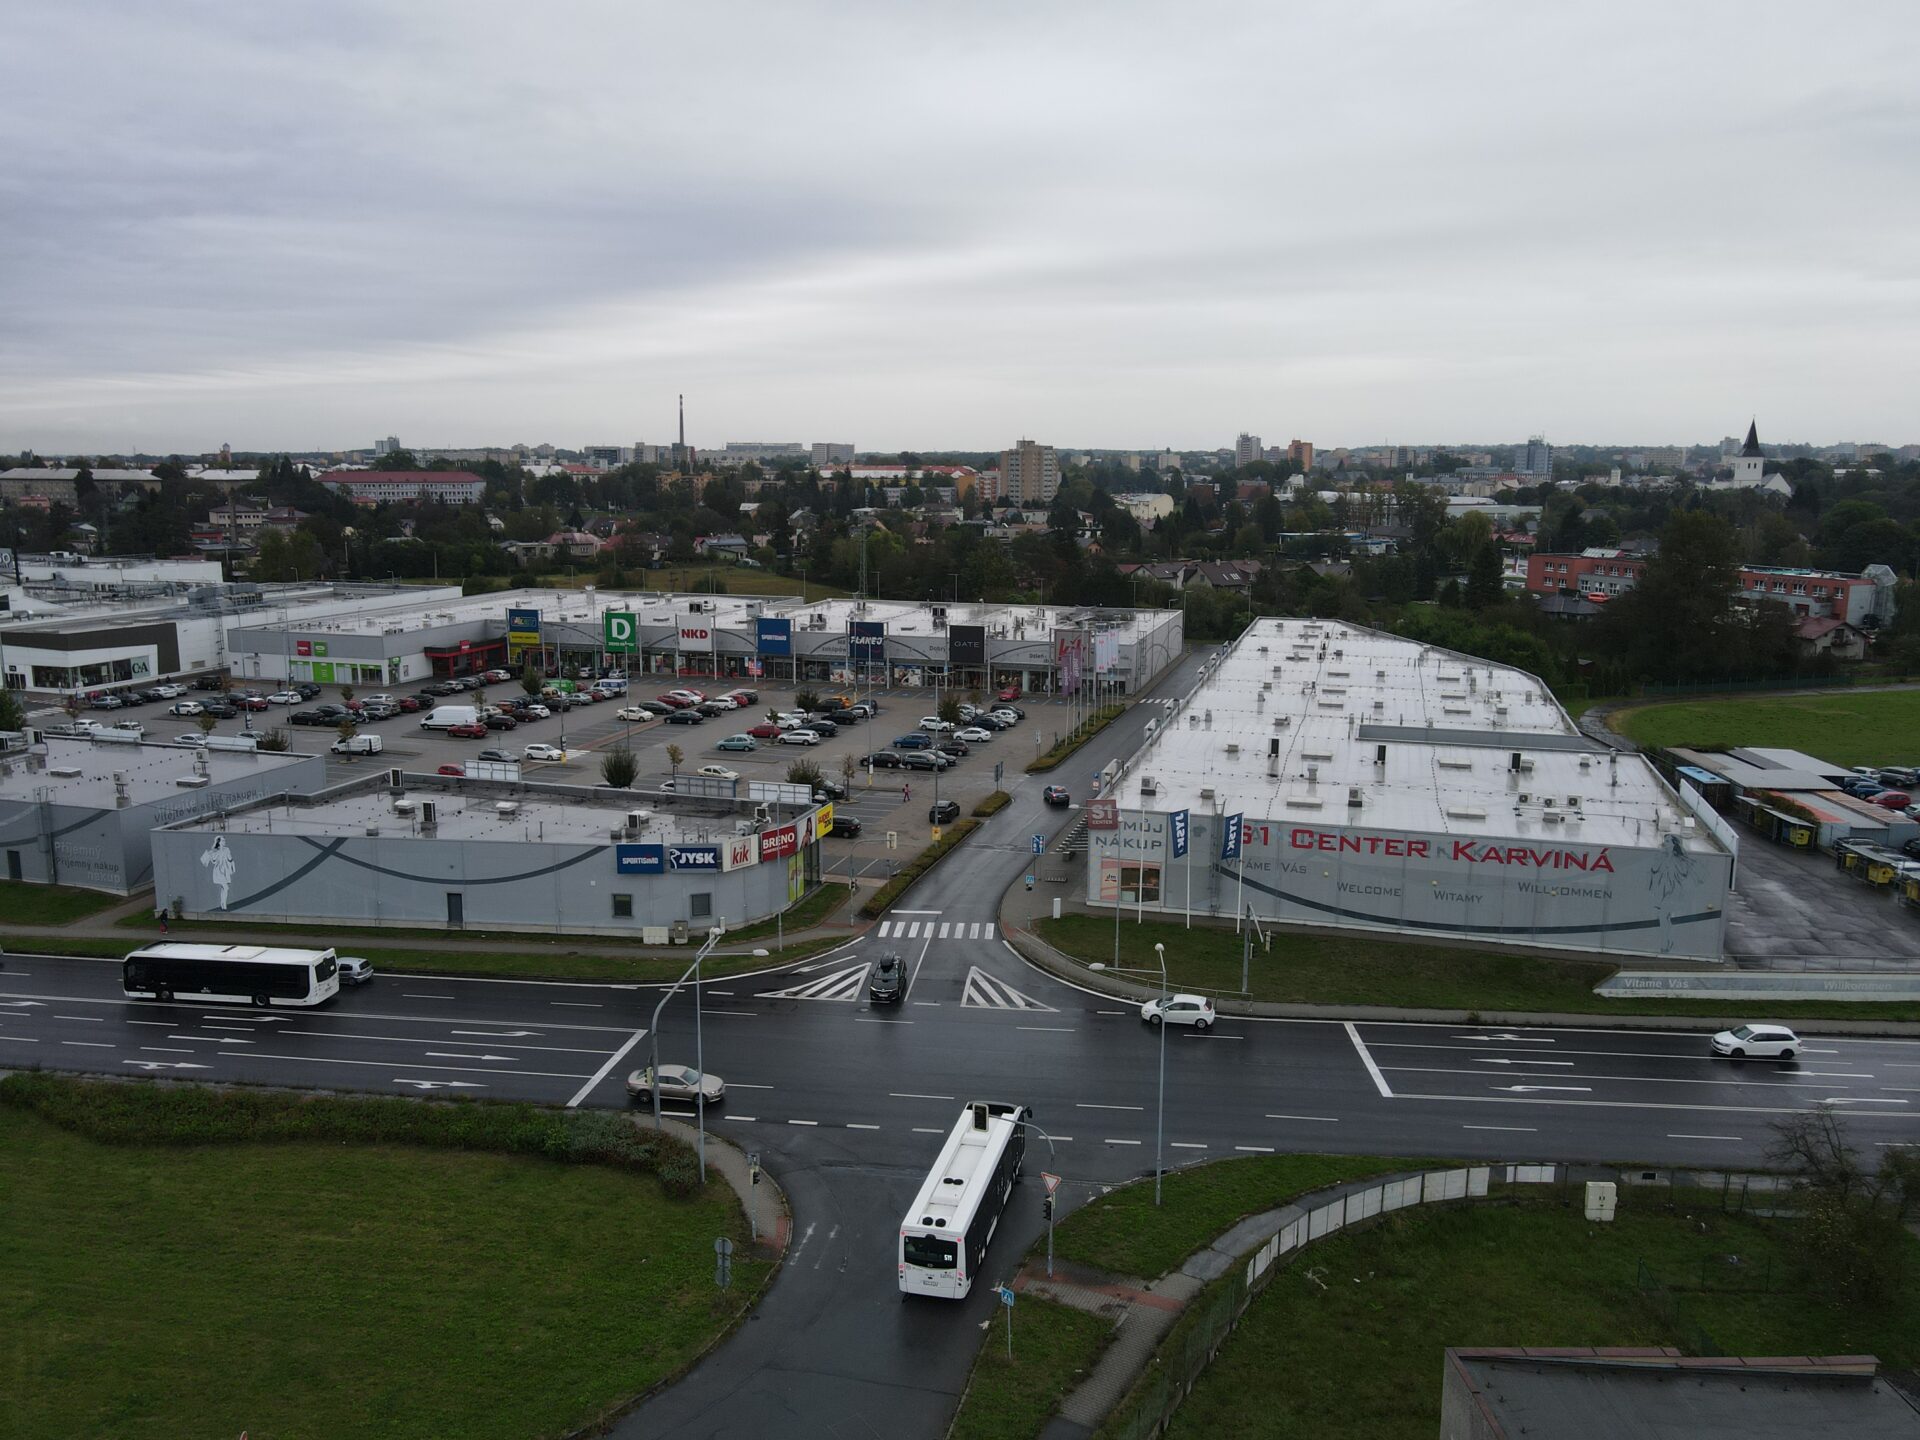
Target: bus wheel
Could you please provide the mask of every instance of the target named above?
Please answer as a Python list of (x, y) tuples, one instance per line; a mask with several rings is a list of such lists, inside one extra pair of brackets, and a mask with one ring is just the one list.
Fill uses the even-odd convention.
[(159, 1003), (172, 1003), (174, 997), (172, 990), (161, 988), (156, 993), (156, 997)]
[(270, 999), (265, 996), (255, 996), (253, 1002), (257, 1008), (270, 1008)]

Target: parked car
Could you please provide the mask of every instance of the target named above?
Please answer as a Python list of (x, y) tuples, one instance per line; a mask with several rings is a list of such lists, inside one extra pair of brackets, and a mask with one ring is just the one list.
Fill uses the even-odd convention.
[(1803, 1048), (1798, 1036), (1789, 1027), (1773, 1024), (1745, 1024), (1717, 1033), (1711, 1038), (1710, 1047), (1714, 1055), (1735, 1058), (1794, 1058)]
[(857, 762), (871, 769), (897, 769), (902, 767), (905, 758), (899, 753), (888, 749), (870, 753)]
[(820, 743), (822, 737), (811, 729), (795, 728), (781, 733), (777, 742), (783, 744), (812, 746)]
[(298, 691), (290, 689), (272, 693), (266, 697), (270, 705), (291, 706), (302, 703), (304, 698)]
[(206, 736), (198, 733), (184, 733), (176, 736), (173, 743), (177, 745), (204, 748), (206, 744)]
[(1043, 791), (1043, 800), (1045, 804), (1055, 807), (1067, 807), (1070, 803), (1070, 793), (1065, 787), (1056, 785), (1047, 785)]
[(1914, 803), (1912, 795), (1907, 791), (1888, 789), (1870, 797), (1870, 804), (1896, 810), (1904, 810)]
[(698, 1099), (707, 1104), (720, 1104), (725, 1098), (725, 1085), (719, 1077), (682, 1065), (661, 1065), (656, 1079), (652, 1066), (630, 1073), (626, 1083), (630, 1101), (651, 1102), (656, 1088), (662, 1100), (694, 1101)]
[(363, 706), (360, 714), (363, 719), (371, 721), (380, 721), (390, 719), (402, 712), (396, 704), (369, 702)]
[(715, 748), (721, 751), (732, 751), (751, 752), (757, 750), (758, 742), (751, 733), (739, 733), (725, 738), (718, 742)]
[(747, 687), (738, 687), (727, 692), (728, 698), (734, 699), (741, 708), (758, 703), (759, 696), (757, 691)]
[(217, 673), (210, 673), (195, 677), (191, 683), (191, 688), (195, 690), (208, 691), (220, 690), (225, 677)]
[(936, 740), (933, 750), (937, 753), (947, 755), (957, 759), (964, 758), (971, 753), (965, 742), (950, 737)]
[(341, 984), (356, 986), (369, 982), (373, 977), (374, 971), (370, 962), (363, 957), (338, 957), (336, 963)]
[(904, 963), (898, 954), (887, 954), (876, 958), (869, 976), (868, 997), (872, 1004), (897, 1004), (902, 1000), (905, 986)]
[(728, 781), (737, 781), (741, 778), (740, 772), (716, 763), (710, 763), (698, 767), (696, 773), (701, 776)]
[(677, 699), (684, 705), (697, 705), (701, 703), (707, 698), (703, 692), (685, 687), (679, 687), (668, 692), (663, 698)]
[(707, 717), (698, 708), (687, 708), (674, 711), (664, 717), (665, 723), (682, 725), (703, 723)]
[(1903, 853), (1916, 858), (1920, 858), (1920, 837), (1906, 841), (1902, 847)]
[(983, 744), (991, 742), (994, 737), (994, 732), (977, 725), (970, 725), (956, 731), (954, 738), (962, 742)]
[(128, 719), (113, 722), (110, 726), (102, 727), (110, 731), (122, 734), (128, 734), (138, 737), (144, 737), (145, 733), (144, 727), (140, 722)]
[(710, 718), (720, 716), (731, 712), (738, 707), (723, 699), (710, 699), (701, 702), (694, 708)]
[(407, 713), (417, 712), (424, 707), (421, 699), (416, 696), (405, 696), (399, 698), (395, 703), (400, 711)]
[(502, 763), (517, 763), (516, 757), (509, 751), (496, 748), (488, 748), (480, 750), (475, 757), (476, 761)]
[(221, 719), (229, 719), (236, 718), (239, 712), (235, 706), (222, 699), (210, 698), (201, 703), (202, 713)]
[(904, 751), (931, 749), (932, 739), (925, 734), (911, 733), (896, 737), (891, 743), (891, 748)]
[(318, 709), (295, 710), (288, 718), (291, 725), (323, 727), (339, 723), (331, 717)]
[(316, 699), (321, 693), (321, 686), (309, 682), (295, 682), (288, 687), (299, 696), (300, 701), (310, 701)]
[(936, 825), (948, 823), (959, 818), (962, 811), (957, 801), (949, 799), (943, 799), (929, 806), (929, 822)]
[(943, 770), (952, 763), (949, 758), (931, 750), (907, 750), (899, 754), (899, 767), (905, 769), (932, 771)]
[(450, 737), (463, 738), (484, 739), (490, 733), (484, 723), (470, 722), (461, 722), (446, 727), (444, 733)]
[(833, 720), (815, 715), (805, 721), (804, 728), (811, 730), (825, 738), (830, 738), (838, 734), (839, 727)]
[(831, 838), (845, 839), (849, 840), (859, 838), (863, 828), (862, 823), (857, 817), (850, 814), (844, 815), (837, 812), (833, 818), (833, 825), (829, 834)]
[(174, 716), (183, 717), (197, 716), (204, 713), (206, 706), (201, 702), (189, 699), (178, 700), (169, 707), (168, 713)]
[(626, 722), (646, 722), (655, 718), (654, 713), (638, 705), (623, 706), (616, 714), (617, 719)]
[(1145, 1002), (1141, 1008), (1141, 1019), (1150, 1024), (1186, 1024), (1202, 1031), (1210, 1028), (1216, 1019), (1213, 1002), (1207, 997), (1189, 994), (1176, 994), (1164, 998), (1156, 997)]
[(976, 727), (986, 729), (993, 732), (997, 732), (1011, 728), (1013, 722), (990, 713), (976, 716), (973, 723)]
[(495, 668), (485, 671), (483, 677), (487, 682), (508, 682), (516, 678), (511, 671), (501, 668)]
[(1014, 724), (1025, 718), (1025, 712), (1013, 707), (997, 707), (989, 714), (1009, 724)]
[(565, 761), (567, 752), (554, 745), (543, 743), (534, 743), (525, 746), (522, 753), (525, 760), (533, 761), (554, 762)]
[(243, 710), (256, 712), (268, 710), (270, 706), (270, 702), (266, 696), (258, 693), (249, 691), (234, 699), (233, 703)]
[(760, 739), (775, 740), (783, 733), (785, 728), (773, 721), (765, 721), (749, 729), (746, 733), (750, 738)]
[(1008, 685), (997, 692), (996, 699), (1004, 703), (1011, 703), (1021, 698), (1022, 692), (1018, 685)]
[(934, 733), (938, 733), (950, 731), (956, 728), (953, 723), (945, 720), (936, 715), (922, 717), (919, 722), (919, 726), (922, 730)]
[(849, 793), (848, 788), (842, 783), (827, 779), (823, 779), (814, 786), (814, 797), (816, 801), (838, 801), (845, 800)]
[(88, 704), (90, 708), (100, 710), (109, 710), (123, 708), (124, 703), (116, 694), (100, 693), (89, 697)]
[(149, 692), (151, 696), (157, 699), (171, 700), (185, 694), (185, 687), (177, 683), (167, 682), (153, 687)]
[(466, 774), (463, 765), (449, 763), (438, 766), (436, 773), (440, 776), (454, 778), (462, 778)]

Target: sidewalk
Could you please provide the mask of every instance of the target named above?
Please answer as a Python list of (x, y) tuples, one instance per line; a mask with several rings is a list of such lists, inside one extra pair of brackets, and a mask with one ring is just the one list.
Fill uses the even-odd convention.
[[(791, 1211), (785, 1192), (762, 1166), (758, 1187), (752, 1184), (747, 1155), (730, 1141), (709, 1130), (706, 1137), (706, 1164), (710, 1175), (715, 1173), (731, 1187), (748, 1215), (755, 1216), (756, 1202), (759, 1207), (755, 1224), (759, 1234), (760, 1257), (779, 1263), (785, 1257), (791, 1238), (792, 1222)], [(662, 1118), (661, 1131), (697, 1148), (699, 1141), (697, 1130), (681, 1121)], [(636, 1114), (632, 1118), (637, 1129), (651, 1129), (651, 1115)]]

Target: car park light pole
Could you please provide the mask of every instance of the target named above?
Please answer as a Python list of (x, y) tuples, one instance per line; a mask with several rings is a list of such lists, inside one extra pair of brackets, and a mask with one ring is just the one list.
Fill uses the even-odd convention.
[[(1156, 942), (1154, 946), (1162, 982), (1161, 1009), (1158, 1027), (1160, 1033), (1158, 1091), (1156, 1130), (1155, 1206), (1160, 1207), (1163, 1169), (1162, 1164), (1164, 1124), (1166, 1012), (1170, 996), (1164, 954), (1164, 943)], [(1102, 962), (1092, 962), (1088, 968), (1094, 970), (1110, 970), (1120, 973), (1152, 974), (1143, 970), (1126, 970), (1116, 965), (1110, 966)]]

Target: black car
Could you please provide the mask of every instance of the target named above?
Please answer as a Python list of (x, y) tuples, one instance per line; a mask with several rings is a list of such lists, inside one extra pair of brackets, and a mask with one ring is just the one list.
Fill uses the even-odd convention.
[(339, 724), (338, 719), (315, 709), (294, 711), (288, 718), (289, 724), (304, 726), (329, 726)]
[(452, 681), (441, 681), (425, 687), (422, 693), (423, 698), (429, 700), (441, 697), (450, 696), (459, 693), (461, 687)]
[(833, 819), (833, 827), (829, 834), (829, 838), (852, 839), (859, 838), (862, 832), (862, 823), (858, 818), (851, 815), (836, 814)]
[(838, 734), (839, 727), (833, 720), (816, 716), (808, 719), (805, 724), (805, 728), (811, 729), (824, 738), (830, 738)]
[(902, 767), (904, 756), (889, 749), (870, 753), (860, 763), (874, 769), (897, 769)]
[(224, 677), (217, 674), (196, 676), (191, 683), (191, 688), (200, 691), (214, 691), (222, 688)]
[(1913, 839), (1905, 842), (1902, 848), (1904, 853), (1912, 857), (1920, 858), (1920, 839)]
[(670, 712), (664, 718), (665, 723), (672, 724), (698, 724), (703, 722), (707, 717), (696, 708), (688, 708)]
[(737, 712), (738, 706), (716, 699), (701, 702), (696, 708), (703, 714), (709, 717), (715, 717)]
[(1000, 719), (990, 714), (983, 714), (973, 718), (969, 723), (975, 726), (997, 732), (1010, 728), (1009, 722)]
[(518, 757), (506, 751), (495, 749), (483, 749), (476, 754), (475, 760), (502, 763), (517, 763)]
[(848, 788), (842, 783), (822, 778), (814, 787), (816, 800), (823, 799), (831, 801), (841, 801), (846, 799), (849, 793)]
[(900, 768), (927, 771), (941, 770), (951, 763), (948, 758), (932, 751), (907, 751), (900, 754)]
[(482, 722), (488, 730), (512, 730), (517, 728), (520, 722), (514, 716), (503, 713), (493, 713), (484, 717)]
[(929, 822), (936, 825), (959, 819), (961, 812), (958, 802), (949, 799), (936, 802), (929, 807)]
[(204, 714), (220, 719), (234, 719), (239, 713), (236, 707), (223, 699), (211, 698), (200, 702)]
[(758, 703), (759, 696), (757, 691), (742, 686), (726, 692), (727, 697), (735, 699), (741, 708)]
[(869, 1001), (875, 1004), (893, 1004), (902, 1001), (904, 989), (904, 964), (898, 955), (888, 954), (879, 957), (874, 963), (869, 980)]
[(966, 743), (953, 738), (942, 738), (935, 741), (933, 748), (936, 752), (945, 754), (957, 758), (964, 758), (971, 753)]
[(1070, 796), (1068, 790), (1064, 787), (1056, 785), (1047, 785), (1043, 791), (1043, 800), (1047, 805), (1055, 807), (1064, 807), (1070, 804)]
[(319, 685), (308, 682), (295, 682), (289, 688), (299, 694), (303, 700), (310, 701), (317, 698), (322, 691)]
[(675, 707), (657, 700), (638, 701), (636, 707), (653, 715), (662, 717), (677, 713)]

